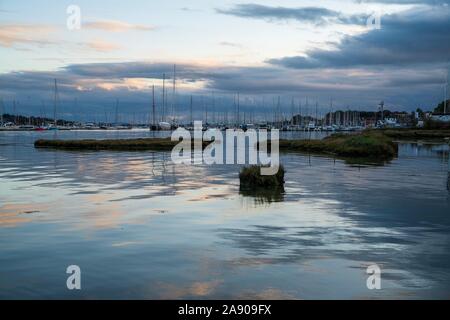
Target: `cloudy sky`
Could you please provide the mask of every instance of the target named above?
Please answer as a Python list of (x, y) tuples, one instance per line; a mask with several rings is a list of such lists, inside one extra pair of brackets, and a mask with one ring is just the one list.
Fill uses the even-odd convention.
[[(161, 105), (162, 78), (165, 73), (168, 85), (172, 80), (174, 63), (177, 69), (177, 90), (175, 107), (178, 114), (186, 114), (190, 94), (194, 95), (194, 108), (199, 114), (208, 107), (221, 112), (232, 110), (233, 98), (239, 92), (243, 110), (263, 115), (272, 113), (274, 100), (280, 95), (284, 110), (290, 110), (293, 98), (296, 108), (300, 102), (305, 110), (306, 99), (311, 106), (317, 101), (321, 110), (328, 110), (331, 98), (335, 108), (348, 109), (375, 110), (378, 102), (384, 100), (388, 108), (399, 110), (430, 109), (443, 99), (444, 81), (450, 58), (450, 0), (345, 0), (209, 1), (205, 0), (179, 1), (110, 0), (100, 1), (0, 0), (0, 97), (7, 112), (11, 112), (14, 99), (17, 113), (51, 115), (54, 78), (59, 82), (60, 113), (68, 117), (87, 119), (111, 113), (118, 98), (123, 116), (145, 117), (150, 110), (152, 86), (155, 85), (157, 106)], [(67, 27), (69, 5), (78, 5), (81, 13), (81, 29), (71, 30)], [(380, 26), (366, 23), (375, 16), (380, 16)], [(170, 87), (167, 99), (169, 106), (172, 100)]]

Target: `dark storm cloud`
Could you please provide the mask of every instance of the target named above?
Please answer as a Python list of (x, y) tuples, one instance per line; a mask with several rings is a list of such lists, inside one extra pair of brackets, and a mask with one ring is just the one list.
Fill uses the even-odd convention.
[(216, 9), (217, 14), (218, 13), (245, 18), (261, 19), (270, 21), (285, 20), (295, 20), (301, 22), (311, 23), (316, 25), (320, 25), (332, 22), (350, 24), (360, 24), (365, 22), (367, 17), (359, 15), (345, 15), (339, 12), (325, 8), (317, 7), (302, 7), (298, 8), (274, 7), (248, 3), (250, 4), (238, 4), (228, 9)]
[[(164, 73), (168, 79), (173, 76), (174, 68), (174, 64), (161, 63), (139, 62), (121, 62), (119, 63), (102, 63), (82, 64), (68, 65), (65, 69), (72, 74), (84, 77), (101, 78), (149, 78), (162, 79)], [(184, 79), (199, 80), (208, 77), (207, 69), (194, 65), (183, 64), (176, 66), (176, 75)]]
[(413, 10), (403, 14), (386, 15), (381, 17), (381, 29), (375, 29), (357, 36), (348, 36), (338, 45), (336, 50), (315, 50), (307, 52), (307, 56), (296, 56), (268, 60), (269, 63), (290, 68), (304, 69), (311, 68), (342, 68), (387, 65), (399, 66), (417, 64), (441, 63), (450, 60), (450, 7), (437, 8), (433, 7), (428, 9)]
[(78, 81), (85, 78), (64, 70), (60, 70), (58, 71), (33, 71), (13, 72), (0, 74), (0, 91), (20, 89), (21, 90), (43, 90), (50, 87), (53, 88), (54, 80), (57, 79), (59, 84), (62, 88), (75, 86)]
[[(224, 104), (217, 104), (218, 108), (232, 105), (232, 95), (240, 91), (241, 96), (253, 96), (253, 101), (260, 101), (264, 95), (271, 101), (274, 96), (303, 98), (308, 97), (327, 106), (332, 96), (336, 106), (373, 108), (381, 99), (400, 110), (410, 110), (420, 107), (431, 110), (442, 98), (444, 64), (450, 57), (450, 9), (446, 7), (424, 7), (410, 11), (382, 17), (380, 30), (374, 30), (355, 36), (348, 36), (331, 51), (321, 50), (309, 51), (307, 57), (288, 57), (269, 60), (269, 64), (256, 67), (210, 66), (191, 64), (177, 64), (178, 102), (179, 109), (187, 110), (189, 94), (210, 96), (213, 91)], [(13, 72), (0, 75), (0, 95), (10, 107), (12, 99), (21, 100), (21, 105), (38, 106), (43, 99), (49, 104), (53, 98), (53, 81), (58, 78), (60, 96), (66, 110), (72, 110), (75, 114), (101, 112), (105, 108), (113, 108), (115, 99), (119, 98), (123, 112), (148, 112), (151, 99), (150, 81), (143, 87), (136, 88), (126, 84), (126, 79), (141, 78), (150, 79), (162, 79), (164, 73), (167, 80), (172, 78), (173, 64), (136, 61), (137, 62), (73, 64), (52, 72)], [(156, 81), (157, 104), (161, 102), (161, 81)], [(204, 105), (199, 104), (200, 99), (195, 98), (195, 109), (200, 111)], [(182, 84), (197, 84), (197, 89), (185, 89)], [(73, 102), (76, 97), (80, 102), (76, 110)], [(101, 83), (114, 84), (109, 89)], [(243, 109), (246, 102), (243, 97)]]
[[(352, 106), (371, 109), (382, 98), (397, 106), (397, 109), (411, 109), (420, 106), (433, 106), (441, 96), (442, 69), (438, 67), (431, 67), (368, 69), (341, 69), (325, 70), (291, 69), (274, 66), (248, 67), (210, 67), (177, 65), (177, 83), (202, 81), (203, 88), (194, 90), (178, 89), (178, 106), (183, 110), (188, 110), (189, 94), (194, 94), (194, 110), (201, 112), (203, 107), (198, 96), (204, 95), (206, 104), (213, 91), (221, 102), (216, 104), (218, 109), (231, 105), (233, 94), (241, 92), (243, 109), (245, 106), (245, 95), (256, 101), (260, 101), (266, 96), (266, 108), (271, 108), (273, 97), (280, 95), (288, 100), (285, 105), (290, 104), (291, 97), (302, 98), (308, 97), (312, 100), (318, 99), (319, 103), (328, 105), (329, 100), (332, 96), (336, 106)], [(116, 87), (109, 90), (97, 85), (103, 82), (121, 84), (125, 78), (161, 78), (163, 72), (169, 72), (173, 66), (160, 63), (130, 62), (126, 63), (81, 64), (71, 65), (54, 72), (15, 72), (0, 75), (0, 96), (4, 98), (8, 109), (11, 109), (12, 99), (20, 100), (22, 106), (38, 111), (43, 100), (48, 107), (52, 104), (54, 79), (58, 79), (58, 85), (62, 107), (65, 112), (76, 114), (93, 114), (98, 113), (103, 117), (104, 109), (114, 110), (115, 98), (120, 100), (121, 112), (134, 113), (149, 113), (151, 100), (151, 87), (141, 88)], [(161, 103), (161, 86), (156, 86), (157, 105)], [(75, 98), (79, 102), (75, 108)], [(172, 95), (169, 89), (169, 102)]]
[(376, 3), (397, 4), (413, 4), (432, 5), (438, 5), (449, 4), (450, 0), (355, 0), (355, 2), (360, 3)]

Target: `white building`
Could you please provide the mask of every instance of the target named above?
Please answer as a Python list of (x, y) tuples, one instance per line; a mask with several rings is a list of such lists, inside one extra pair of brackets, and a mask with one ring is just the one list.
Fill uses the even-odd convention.
[(437, 113), (430, 115), (431, 120), (435, 121), (446, 122), (450, 122), (450, 114), (435, 114)]

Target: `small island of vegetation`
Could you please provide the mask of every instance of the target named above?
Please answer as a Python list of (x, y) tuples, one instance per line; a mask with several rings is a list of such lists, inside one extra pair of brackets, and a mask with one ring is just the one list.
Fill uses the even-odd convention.
[[(303, 152), (330, 155), (346, 158), (363, 158), (381, 160), (386, 160), (391, 159), (397, 155), (397, 144), (393, 142), (391, 138), (380, 132), (374, 131), (364, 131), (362, 132), (347, 134), (334, 134), (321, 140), (279, 140), (280, 152)], [(36, 148), (49, 148), (67, 150), (103, 150), (136, 151), (150, 150), (157, 151), (170, 151), (179, 142), (170, 140), (170, 138), (143, 138), (140, 139), (93, 140), (95, 139), (83, 140), (38, 140), (34, 143)], [(203, 148), (211, 142), (203, 141)]]
[(138, 139), (107, 139), (103, 140), (99, 139), (71, 140), (58, 140), (42, 139), (35, 141), (34, 146), (37, 148), (47, 148), (67, 150), (107, 150), (130, 151), (141, 151), (145, 150), (164, 151), (170, 151), (178, 142), (173, 142), (167, 138), (140, 138)]
[(243, 167), (240, 172), (239, 176), (241, 189), (256, 188), (282, 189), (284, 185), (284, 180), (285, 170), (281, 164), (278, 171), (275, 175), (261, 175), (261, 165), (253, 165), (251, 166)]
[(397, 155), (398, 149), (397, 144), (389, 137), (380, 132), (370, 131), (365, 131), (355, 134), (334, 134), (321, 140), (280, 140), (280, 151), (293, 151), (332, 155), (345, 158), (362, 158), (378, 160), (387, 160), (391, 159)]

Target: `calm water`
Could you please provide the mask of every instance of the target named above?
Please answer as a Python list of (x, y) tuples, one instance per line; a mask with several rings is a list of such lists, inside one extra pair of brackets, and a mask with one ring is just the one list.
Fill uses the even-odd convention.
[[(70, 152), (33, 149), (33, 140), (43, 137), (74, 138), (110, 138), (148, 136), (147, 132), (99, 132), (0, 133), (0, 298), (86, 298), (203, 299), (224, 298), (299, 299), (322, 298), (328, 299), (401, 298), (450, 298), (450, 194), (447, 189), (448, 145), (400, 144), (399, 158), (384, 166), (351, 166), (340, 160), (296, 154), (285, 154), (280, 158), (287, 171), (285, 194), (253, 194), (239, 191), (238, 166), (174, 166), (167, 152)], [(382, 268), (382, 290), (368, 290), (366, 286), (366, 267), (374, 262)], [(82, 291), (69, 291), (66, 287), (66, 267), (77, 264), (82, 269)]]

